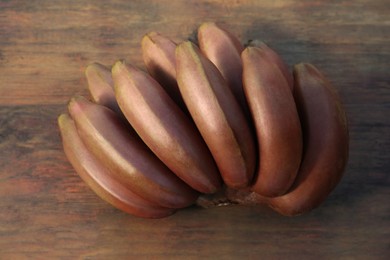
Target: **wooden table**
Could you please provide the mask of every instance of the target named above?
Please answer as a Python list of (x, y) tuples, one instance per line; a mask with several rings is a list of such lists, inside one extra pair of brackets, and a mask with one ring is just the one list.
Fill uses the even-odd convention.
[[(165, 1), (89, 1), (85, 0), (49, 1), (1, 0), (0, 5), (0, 259), (116, 259), (161, 258), (257, 259), (316, 258), (335, 259), (384, 259), (390, 257), (390, 74), (390, 6), (387, 0), (329, 1), (301, 1), (297, 0), (255, 1), (234, 0), (182, 1), (173, 0)], [(147, 31), (156, 30), (176, 40), (186, 39), (202, 21), (215, 21), (227, 23), (233, 32), (244, 42), (255, 38), (263, 40), (280, 53), (289, 65), (307, 60), (321, 68), (336, 86), (343, 100), (350, 123), (350, 159), (344, 178), (322, 206), (308, 214), (291, 218), (281, 216), (267, 208), (234, 206), (214, 209), (188, 208), (166, 219), (146, 220), (130, 216), (115, 209), (97, 197), (78, 177), (64, 156), (56, 124), (57, 115), (65, 110), (66, 103), (73, 94), (87, 95), (86, 82), (83, 72), (87, 64), (96, 61), (110, 65), (121, 57), (141, 67), (140, 39)]]

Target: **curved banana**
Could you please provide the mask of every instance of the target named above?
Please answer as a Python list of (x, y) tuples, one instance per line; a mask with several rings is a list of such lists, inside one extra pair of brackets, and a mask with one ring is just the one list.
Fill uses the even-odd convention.
[(256, 47), (262, 49), (264, 53), (266, 58), (271, 62), (275, 64), (280, 70), (283, 75), (287, 81), (289, 85), (291, 90), (292, 90), (294, 85), (294, 81), (293, 76), (287, 65), (283, 60), (279, 54), (277, 53), (271, 48), (263, 42), (258, 40), (254, 40), (249, 43), (249, 46)]
[(194, 189), (203, 193), (215, 193), (221, 186), (221, 178), (211, 154), (194, 124), (180, 109), (157, 82), (149, 75), (129, 64), (118, 61), (114, 66), (112, 71), (115, 84), (115, 89), (117, 100), (127, 119), (142, 139), (160, 160), (180, 178)]
[(205, 57), (193, 43), (187, 41), (179, 44), (176, 50), (177, 76), (179, 88), (188, 109), (196, 125), (209, 148), (216, 162), (222, 177), (227, 186), (237, 188), (248, 186), (252, 179), (255, 170), (256, 160), (256, 150), (252, 133), (249, 127), (243, 111), (223, 77), (213, 63)]
[(143, 37), (141, 42), (142, 52), (143, 59), (146, 67), (149, 73), (166, 91), (173, 100), (178, 104), (180, 108), (186, 111), (185, 105), (177, 85), (176, 76), (176, 71), (175, 50), (177, 44), (168, 38), (156, 32), (150, 32)]
[(276, 65), (265, 58), (266, 54), (264, 50), (256, 47), (248, 47), (242, 52), (243, 70), (243, 81), (244, 89), (252, 115), (257, 134), (259, 153), (257, 177), (252, 188), (254, 191), (264, 196), (272, 197), (284, 194), (291, 186), (296, 176), (301, 161), (302, 147), (302, 137), (300, 121), (292, 93), (285, 79)]
[(85, 73), (86, 78), (88, 83), (88, 89), (91, 95), (93, 101), (98, 104), (105, 106), (111, 109), (120, 115), (122, 114), (116, 100), (114, 91), (113, 86), (114, 88), (114, 83), (111, 74), (111, 70), (105, 66), (99, 63), (95, 62), (87, 66)]
[(230, 32), (221, 26), (213, 22), (205, 22), (199, 27), (197, 35), (199, 47), (202, 52), (219, 70), (243, 109), (247, 114), (248, 110), (248, 107), (242, 85), (242, 63), (240, 55), (244, 48), (239, 39)]
[(158, 206), (140, 197), (125, 187), (118, 181), (111, 176), (103, 163), (95, 158), (87, 149), (80, 138), (73, 120), (66, 114), (61, 114), (58, 119), (58, 123), (62, 139), (64, 151), (68, 159), (78, 174), (83, 180), (98, 196), (118, 209), (138, 217), (151, 218), (162, 218), (173, 214), (174, 210)]
[(310, 64), (302, 63), (294, 66), (294, 78), (295, 82), (294, 91), (296, 101), (303, 128), (303, 135), (304, 151), (302, 163), (297, 177), (290, 191), (283, 196), (270, 199), (267, 203), (277, 211), (285, 215), (297, 215), (308, 211), (320, 205), (334, 188), (340, 180), (348, 160), (349, 140), (348, 129), (346, 115), (342, 107), (339, 96), (334, 88), (319, 70)]
[(105, 107), (92, 103), (82, 97), (73, 97), (68, 106), (69, 113), (75, 122), (80, 137), (90, 152), (99, 160), (105, 163), (108, 169), (113, 175), (114, 178), (121, 182), (132, 191), (141, 197), (163, 207), (172, 208), (180, 208), (192, 205), (198, 196), (196, 192), (183, 182), (164, 165), (147, 147), (134, 133), (130, 132), (118, 118), (115, 113)]

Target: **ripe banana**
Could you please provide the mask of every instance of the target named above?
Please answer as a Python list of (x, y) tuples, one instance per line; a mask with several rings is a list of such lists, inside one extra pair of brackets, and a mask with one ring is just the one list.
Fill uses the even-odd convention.
[(65, 152), (77, 172), (98, 195), (119, 209), (140, 217), (159, 218), (173, 214), (176, 209), (186, 207), (194, 203), (205, 206), (233, 203), (248, 205), (266, 204), (283, 215), (297, 215), (308, 211), (320, 205), (340, 180), (347, 162), (349, 145), (347, 121), (339, 97), (327, 79), (312, 65), (303, 63), (295, 65), (292, 74), (280, 55), (261, 41), (251, 41), (245, 49), (239, 39), (221, 25), (209, 22), (201, 24), (197, 31), (198, 47), (189, 41), (178, 44), (158, 33), (151, 32), (144, 36), (141, 42), (143, 58), (148, 74), (124, 62), (117, 62), (112, 70), (98, 63), (89, 64), (85, 72), (93, 102), (81, 97), (72, 98), (68, 106), (69, 114), (62, 114), (58, 120)]
[(265, 56), (268, 60), (276, 65), (280, 70), (283, 75), (287, 81), (291, 89), (293, 89), (294, 83), (293, 75), (289, 69), (286, 64), (280, 56), (279, 54), (278, 54), (271, 48), (263, 42), (258, 40), (252, 40), (254, 41), (250, 41), (249, 46), (261, 48), (264, 52)]
[(188, 109), (196, 125), (209, 148), (216, 162), (222, 177), (226, 185), (235, 188), (245, 187), (249, 185), (251, 181), (255, 170), (256, 160), (256, 151), (254, 143), (254, 139), (243, 112), (235, 97), (220, 73), (213, 63), (205, 57), (195, 45), (189, 41), (179, 44), (176, 50), (177, 76), (179, 88)]
[(215, 193), (221, 186), (221, 179), (215, 163), (207, 147), (193, 122), (185, 115), (164, 90), (151, 76), (131, 65), (118, 61), (114, 66), (112, 71), (115, 84), (115, 91), (118, 102), (127, 119), (142, 139), (160, 160), (173, 172), (180, 178), (194, 189), (203, 193)]
[(230, 32), (221, 26), (213, 22), (204, 22), (198, 29), (197, 35), (199, 47), (202, 52), (219, 70), (241, 106), (244, 112), (248, 112), (248, 107), (242, 84), (242, 62), (240, 56), (244, 48), (239, 39)]
[(105, 66), (99, 63), (95, 62), (87, 66), (85, 73), (86, 78), (88, 83), (88, 89), (91, 95), (93, 101), (98, 104), (105, 106), (111, 109), (120, 115), (121, 112), (116, 100), (114, 91), (113, 87), (114, 85), (111, 74), (111, 70)]
[(264, 196), (272, 197), (282, 195), (289, 189), (293, 182), (297, 173), (301, 161), (302, 147), (302, 139), (301, 126), (293, 96), (287, 82), (276, 65), (265, 58), (267, 54), (264, 50), (256, 47), (248, 47), (242, 52), (243, 70), (243, 81), (244, 89), (256, 130), (257, 136), (259, 154), (258, 163), (257, 177), (252, 188), (254, 191)]
[(163, 207), (172, 208), (180, 208), (192, 205), (198, 196), (198, 194), (168, 169), (147, 147), (137, 136), (127, 130), (123, 123), (118, 118), (115, 113), (105, 107), (92, 103), (82, 97), (73, 97), (68, 106), (69, 113), (75, 122), (80, 137), (90, 152), (106, 165), (113, 177), (119, 181), (136, 194), (145, 199)]
[(140, 197), (127, 188), (120, 182), (112, 177), (103, 163), (95, 158), (87, 149), (79, 136), (74, 121), (70, 118), (68, 114), (61, 114), (58, 119), (58, 123), (61, 134), (64, 150), (68, 159), (78, 174), (91, 189), (100, 197), (118, 209), (138, 217), (151, 218), (162, 218), (170, 215), (174, 213), (174, 209), (164, 208), (156, 205)]
[(150, 32), (143, 37), (141, 42), (142, 52), (143, 59), (146, 67), (150, 75), (159, 82), (173, 100), (178, 104), (180, 108), (186, 111), (185, 105), (177, 85), (176, 76), (176, 71), (175, 50), (177, 44), (168, 38), (156, 32)]
[(293, 71), (295, 80), (294, 93), (303, 128), (303, 135), (304, 151), (303, 158), (298, 175), (290, 191), (283, 196), (271, 199), (267, 202), (272, 208), (284, 215), (295, 215), (304, 213), (316, 207), (324, 201), (324, 200), (335, 187), (340, 180), (348, 159), (349, 145), (348, 129), (346, 115), (342, 107), (339, 96), (331, 84), (317, 68), (310, 64), (301, 63), (295, 66)]

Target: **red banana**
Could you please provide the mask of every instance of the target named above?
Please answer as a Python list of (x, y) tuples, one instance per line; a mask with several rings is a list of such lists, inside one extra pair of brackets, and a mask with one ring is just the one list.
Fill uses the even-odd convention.
[(282, 74), (276, 65), (265, 58), (266, 54), (264, 50), (256, 47), (248, 47), (242, 52), (243, 70), (243, 79), (244, 89), (256, 130), (259, 154), (257, 176), (252, 189), (259, 194), (270, 197), (278, 196), (284, 194), (289, 189), (293, 182), (297, 173), (301, 161), (302, 147), (302, 138), (301, 127), (294, 99), (291, 90)]
[(293, 76), (287, 65), (283, 60), (279, 54), (277, 53), (271, 48), (263, 42), (262, 41), (254, 40), (249, 43), (249, 46), (257, 47), (263, 50), (266, 59), (273, 63), (278, 67), (290, 86), (291, 90), (293, 89), (294, 81)]
[(156, 205), (142, 198), (134, 193), (117, 180), (112, 177), (103, 163), (95, 158), (87, 149), (79, 136), (73, 120), (66, 114), (61, 114), (58, 119), (58, 123), (62, 139), (64, 151), (68, 159), (78, 174), (93, 191), (104, 200), (119, 209), (135, 216), (147, 218), (160, 218), (168, 216), (174, 213), (173, 209), (164, 208)]
[(191, 115), (202, 136), (209, 148), (216, 162), (222, 177), (226, 185), (236, 188), (245, 187), (249, 185), (252, 179), (254, 173), (256, 162), (256, 153), (253, 136), (243, 111), (223, 77), (213, 63), (205, 57), (193, 43), (188, 41), (178, 45), (176, 50), (177, 74), (177, 78), (180, 91)]
[(114, 85), (110, 69), (103, 65), (95, 62), (87, 66), (85, 73), (88, 84), (88, 89), (91, 95), (93, 101), (98, 104), (105, 106), (111, 109), (120, 115), (121, 113), (120, 109), (117, 103), (115, 96), (114, 89), (113, 90)]
[(242, 85), (242, 64), (240, 56), (244, 48), (239, 39), (226, 29), (221, 26), (213, 22), (204, 22), (198, 29), (198, 34), (197, 32), (199, 47), (202, 52), (219, 70), (241, 106), (246, 113), (248, 111), (248, 107)]
[(132, 191), (141, 197), (163, 207), (174, 208), (181, 208), (193, 204), (199, 194), (191, 189), (188, 185), (183, 182), (164, 165), (147, 147), (136, 135), (129, 131), (119, 119), (115, 113), (105, 107), (92, 103), (81, 97), (74, 97), (70, 102), (68, 106), (69, 112), (75, 123), (79, 134), (88, 149), (96, 158), (104, 163), (114, 178), (121, 182)]
[(194, 189), (203, 193), (215, 193), (221, 186), (221, 179), (214, 161), (207, 147), (193, 122), (186, 116), (168, 95), (160, 85), (149, 75), (129, 64), (118, 61), (113, 68), (113, 77), (115, 84), (115, 89), (117, 100), (127, 119), (142, 139), (164, 164), (180, 178)]
[(303, 135), (304, 151), (303, 158), (297, 178), (289, 192), (283, 196), (270, 199), (267, 203), (277, 211), (285, 215), (295, 215), (304, 213), (320, 205), (340, 181), (348, 159), (349, 145), (349, 138), (346, 114), (342, 107), (339, 96), (334, 88), (331, 84), (317, 68), (310, 64), (302, 63), (294, 66), (294, 93), (303, 129)]
[(143, 59), (146, 67), (150, 75), (159, 82), (173, 100), (178, 104), (180, 108), (186, 111), (185, 105), (177, 85), (176, 76), (176, 66), (175, 55), (176, 43), (164, 36), (156, 32), (150, 32), (143, 37), (141, 43)]

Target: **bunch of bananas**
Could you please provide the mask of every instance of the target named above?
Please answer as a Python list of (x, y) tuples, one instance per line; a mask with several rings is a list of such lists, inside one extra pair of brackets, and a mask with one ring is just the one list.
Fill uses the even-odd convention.
[(188, 207), (210, 194), (224, 193), (228, 200), (241, 203), (264, 203), (284, 215), (297, 215), (315, 208), (323, 201), (339, 182), (348, 159), (348, 130), (346, 116), (337, 93), (326, 78), (313, 65), (301, 63), (294, 66), (292, 74), (276, 52), (262, 42), (253, 41), (246, 47), (229, 31), (214, 23), (204, 23), (197, 29), (197, 44), (187, 40), (178, 44), (156, 32), (148, 33), (142, 40), (142, 54), (148, 73), (124, 61), (119, 61), (110, 69), (98, 63), (90, 64), (85, 71), (92, 100), (79, 96), (72, 97), (68, 105), (68, 112), (59, 116), (58, 122), (66, 155), (78, 174), (99, 196), (119, 209), (139, 217), (160, 218), (171, 215), (178, 209)]

